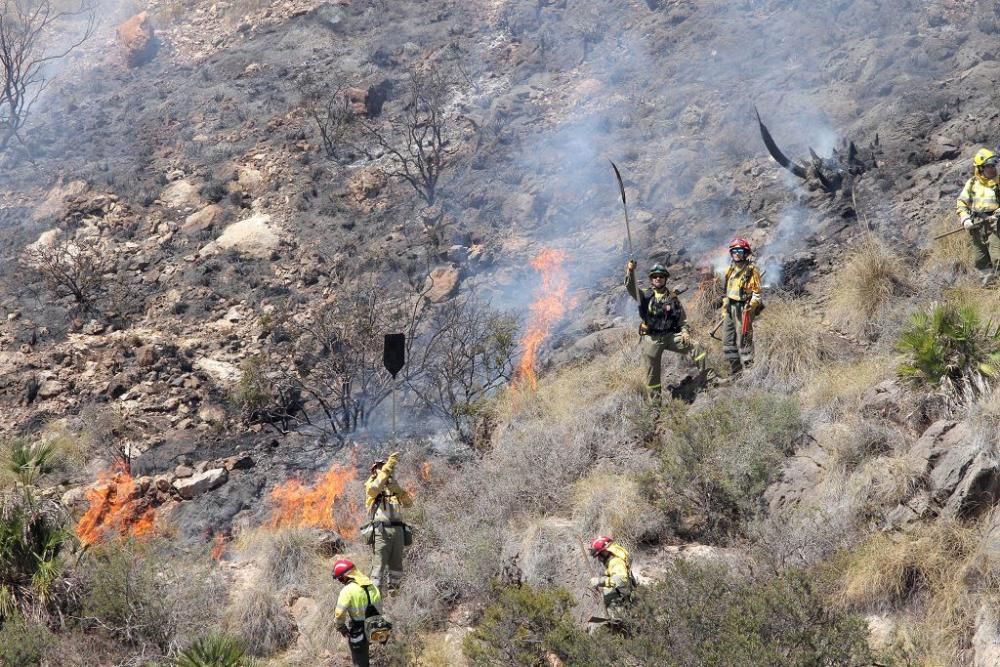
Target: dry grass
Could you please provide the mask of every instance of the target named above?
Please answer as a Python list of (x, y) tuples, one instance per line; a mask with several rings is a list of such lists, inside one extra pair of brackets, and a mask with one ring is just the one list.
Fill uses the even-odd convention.
[[(963, 231), (941, 239), (932, 241), (929, 253), (925, 262), (925, 268), (929, 275), (950, 277), (953, 281), (958, 276), (976, 273), (973, 249), (968, 234)], [(958, 229), (957, 219), (953, 211), (949, 211), (938, 218), (931, 227), (930, 237)]]
[(811, 313), (801, 301), (779, 300), (770, 301), (764, 317), (755, 326), (755, 361), (749, 376), (755, 386), (771, 389), (788, 390), (800, 387), (812, 379), (818, 370), (831, 362), (838, 356), (837, 341), (821, 324), (820, 319)]
[(287, 647), (296, 636), (296, 625), (282, 599), (274, 588), (267, 586), (265, 582), (258, 582), (258, 585), (243, 590), (230, 604), (226, 614), (226, 623), (229, 633), (242, 639), (251, 653), (258, 656), (269, 656)]
[(835, 325), (853, 335), (874, 340), (881, 335), (886, 325), (886, 321), (897, 299), (914, 292), (915, 287), (909, 277), (915, 272), (908, 268), (902, 258), (883, 242), (873, 237), (869, 237), (851, 252), (830, 280), (828, 316)]
[(987, 557), (983, 547), (986, 533), (994, 518), (988, 517), (984, 521), (970, 525), (941, 518), (903, 534), (893, 533), (877, 533), (858, 549), (846, 556), (840, 564), (839, 589), (834, 595), (834, 603), (841, 607), (857, 610), (883, 612), (905, 608), (916, 613), (916, 658), (922, 664), (953, 664), (957, 659), (959, 649), (967, 645), (974, 630), (976, 613), (986, 597), (994, 597), (999, 591), (997, 573)]
[(817, 370), (810, 383), (802, 389), (800, 394), (804, 407), (832, 412), (852, 412), (861, 407), (861, 398), (870, 389), (882, 381), (895, 377), (895, 364), (889, 356), (875, 355), (853, 360), (848, 360), (827, 364)]
[(634, 543), (663, 531), (666, 523), (663, 516), (646, 499), (635, 476), (617, 472), (604, 466), (596, 469), (573, 485), (571, 492), (573, 500), (573, 518), (579, 532), (585, 535), (607, 534), (629, 543)]
[(255, 560), (260, 568), (258, 579), (268, 583), (279, 590), (289, 586), (297, 585), (308, 588), (318, 577), (322, 569), (322, 563), (317, 550), (316, 535), (308, 529), (288, 528), (276, 529), (260, 528), (241, 534), (236, 547), (240, 553)]

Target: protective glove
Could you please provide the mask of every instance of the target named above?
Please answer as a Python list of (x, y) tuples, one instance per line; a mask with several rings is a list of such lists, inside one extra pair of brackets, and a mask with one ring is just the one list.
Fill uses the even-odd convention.
[(384, 464), (384, 468), (387, 474), (391, 474), (398, 463), (400, 452), (392, 452), (389, 456), (385, 465)]
[(763, 304), (760, 300), (750, 302), (750, 311), (752, 317), (756, 317), (760, 312), (763, 308)]
[(337, 627), (336, 629), (339, 634), (345, 638), (349, 638), (349, 631), (347, 627)]
[(717, 297), (712, 303), (712, 309), (721, 309), (724, 304), (724, 297)]
[(599, 588), (603, 587), (605, 580), (603, 577), (592, 577), (589, 582), (590, 588)]
[(634, 271), (636, 267), (636, 261), (632, 259), (629, 259), (627, 263), (626, 271), (630, 273)]
[(970, 230), (974, 228), (974, 223), (971, 217), (966, 217), (962, 219), (962, 225), (966, 230)]
[(686, 329), (682, 329), (679, 335), (680, 336), (680, 340), (683, 345), (687, 345), (690, 344), (691, 339), (689, 331)]

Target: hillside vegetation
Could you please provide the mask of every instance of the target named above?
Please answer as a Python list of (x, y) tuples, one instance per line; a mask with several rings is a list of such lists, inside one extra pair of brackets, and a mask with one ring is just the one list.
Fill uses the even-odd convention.
[[(44, 64), (27, 81), (38, 102), (22, 108), (0, 95), (0, 406), (0, 666), (329, 666), (350, 664), (348, 647), (333, 626), (333, 561), (346, 555), (367, 572), (373, 553), (357, 538), (370, 461), (400, 450), (397, 478), (415, 499), (406, 516), (417, 528), (400, 587), (386, 594), (393, 639), (373, 652), (376, 666), (719, 665), (1000, 665), (1000, 391), (1000, 295), (980, 282), (965, 233), (930, 239), (957, 226), (953, 205), (977, 148), (996, 145), (999, 9), (978, 0), (859, 0), (829, 3), (560, 0), (202, 2), (186, 0), (69, 5), (38, 0), (0, 0), (0, 37), (36, 17), (52, 17), (29, 45)], [(628, 258), (668, 267), (712, 371), (705, 376), (667, 352), (662, 406), (646, 398), (635, 309), (620, 282)], [(766, 282), (753, 367), (733, 378), (716, 339), (715, 283), (732, 236), (749, 238)], [(587, 627), (604, 610), (587, 581), (600, 572), (585, 546), (597, 534), (610, 534), (632, 552), (640, 593), (622, 628)], [(395, 379), (381, 365), (386, 333), (406, 333), (406, 364)], [(792, 175), (768, 156), (755, 112), (805, 175)], [(609, 158), (622, 169), (630, 228), (625, 221)]]

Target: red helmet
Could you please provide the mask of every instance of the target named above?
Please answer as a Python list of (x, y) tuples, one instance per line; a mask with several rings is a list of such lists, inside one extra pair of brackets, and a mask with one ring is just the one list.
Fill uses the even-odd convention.
[(594, 555), (599, 554), (607, 549), (607, 548), (613, 541), (611, 537), (607, 536), (597, 536), (592, 541), (591, 550)]
[(340, 559), (335, 562), (332, 573), (335, 578), (339, 579), (355, 568), (355, 565), (350, 560), (344, 559)]
[(729, 247), (730, 252), (737, 249), (742, 249), (748, 254), (752, 253), (751, 247), (748, 241), (740, 237), (736, 237), (730, 242)]

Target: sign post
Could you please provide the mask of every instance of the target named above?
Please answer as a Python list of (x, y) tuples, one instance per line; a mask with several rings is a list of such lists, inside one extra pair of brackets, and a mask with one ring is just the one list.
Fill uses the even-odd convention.
[(396, 376), (405, 364), (405, 350), (406, 338), (404, 333), (394, 333), (384, 335), (384, 341), (383, 364), (385, 368), (391, 375), (393, 380), (392, 391), (392, 434), (394, 440), (396, 436)]

